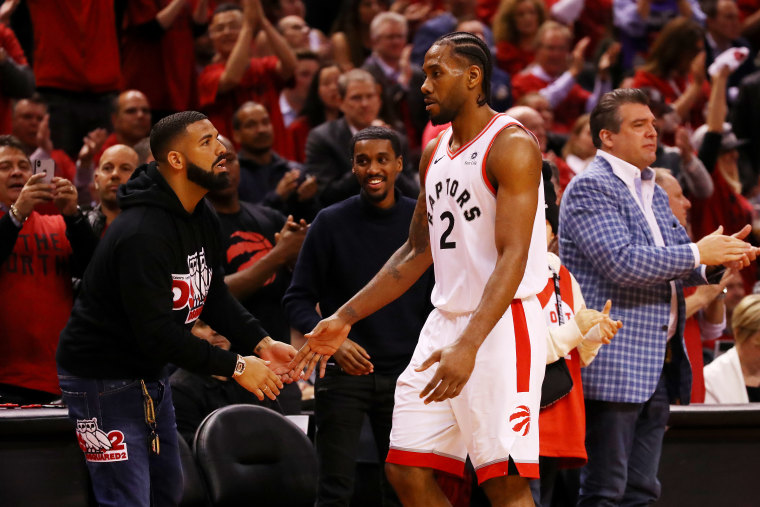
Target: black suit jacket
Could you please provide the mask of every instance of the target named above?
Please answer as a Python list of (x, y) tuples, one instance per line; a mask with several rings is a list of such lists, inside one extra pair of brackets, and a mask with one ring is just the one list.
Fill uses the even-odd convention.
[[(307, 138), (305, 167), (308, 173), (316, 176), (319, 187), (321, 205), (325, 207), (359, 193), (360, 185), (351, 171), (352, 165), (350, 158), (350, 144), (353, 136), (345, 118), (341, 118), (323, 124), (311, 130)], [(406, 168), (396, 179), (396, 186), (403, 194), (415, 199), (419, 192), (419, 187)], [(406, 161), (406, 150), (402, 148), (404, 158)]]

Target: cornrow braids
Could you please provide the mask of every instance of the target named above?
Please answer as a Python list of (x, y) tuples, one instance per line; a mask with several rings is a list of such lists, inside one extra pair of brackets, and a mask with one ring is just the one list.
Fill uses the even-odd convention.
[(491, 98), (491, 88), (492, 58), (490, 50), (486, 43), (476, 36), (467, 32), (451, 32), (440, 37), (435, 41), (433, 45), (442, 45), (446, 44), (452, 46), (452, 52), (467, 59), (470, 64), (478, 66), (481, 70), (483, 76), (481, 85), (482, 85), (483, 96), (479, 96), (477, 102), (480, 107), (489, 103)]

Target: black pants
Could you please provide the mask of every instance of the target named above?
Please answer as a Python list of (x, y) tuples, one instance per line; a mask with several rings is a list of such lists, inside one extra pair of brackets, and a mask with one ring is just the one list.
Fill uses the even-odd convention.
[[(369, 417), (381, 466), (387, 457), (397, 376), (374, 374), (362, 376), (352, 376), (334, 368), (328, 370), (324, 378), (317, 380), (315, 392), (316, 446), (319, 464), (318, 506), (349, 506), (354, 488), (354, 479), (360, 434), (365, 415)], [(400, 505), (383, 472), (382, 477), (383, 505)]]

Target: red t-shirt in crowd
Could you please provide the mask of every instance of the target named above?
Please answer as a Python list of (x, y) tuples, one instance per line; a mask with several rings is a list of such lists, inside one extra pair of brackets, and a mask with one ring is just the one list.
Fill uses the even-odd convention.
[(121, 42), (123, 75), (126, 89), (138, 89), (146, 95), (152, 109), (175, 111), (182, 111), (196, 108), (196, 77), (192, 12), (193, 6), (186, 2), (173, 24), (159, 37), (146, 37), (137, 27), (153, 20), (160, 11), (172, 2), (169, 0), (130, 0), (126, 10), (123, 25), (123, 34)]
[(283, 85), (277, 73), (277, 57), (270, 56), (261, 58), (252, 58), (238, 86), (221, 94), (217, 93), (220, 79), (225, 69), (225, 62), (212, 63), (204, 68), (199, 77), (198, 89), (200, 106), (220, 133), (232, 140), (232, 117), (239, 106), (248, 101), (253, 101), (261, 104), (268, 110), (274, 133), (274, 141), (273, 150), (288, 160), (293, 158), (292, 142), (288, 136), (279, 106), (279, 95)]
[[(68, 321), (73, 303), (71, 275), (69, 266), (72, 249), (66, 237), (66, 227), (62, 216), (45, 216), (33, 212), (23, 226), (10, 256), (0, 267), (0, 328), (4, 337), (0, 342), (0, 383), (59, 394), (55, 356), (60, 332)], [(0, 217), (5, 214), (0, 210)]]
[(509, 73), (511, 77), (516, 77), (519, 73), (526, 69), (534, 60), (535, 56), (535, 51), (531, 50), (525, 50), (507, 41), (503, 41), (496, 44), (496, 62), (499, 67)]
[[(0, 23), (0, 47), (6, 51), (8, 57), (12, 59), (16, 64), (21, 65), (28, 66), (28, 62), (18, 41), (12, 30), (4, 24)], [(6, 134), (11, 132), (12, 126), (12, 106), (11, 99), (5, 96), (0, 91), (0, 134)]]
[[(121, 73), (115, 19), (114, 2), (99, 0), (69, 0), (63, 1), (27, 0), (34, 29), (34, 71), (37, 87), (50, 87), (79, 92), (101, 93), (119, 90), (121, 86)], [(146, 68), (146, 72), (155, 72), (158, 70)]]
[[(539, 436), (540, 456), (561, 458), (560, 467), (566, 468), (583, 466), (587, 460), (585, 445), (585, 408), (582, 385), (580, 356), (576, 348), (565, 359), (573, 381), (573, 387), (567, 395), (548, 407), (541, 409), (539, 423)], [(565, 313), (563, 322), (567, 322), (574, 317), (574, 305), (571, 275), (564, 265), (559, 270), (560, 293)], [(559, 326), (554, 281), (553, 277), (548, 279), (546, 287), (537, 295), (546, 315), (548, 309), (551, 320), (549, 327)]]
[[(575, 83), (568, 94), (563, 101), (558, 104), (554, 109), (554, 126), (552, 130), (559, 133), (568, 133), (572, 127), (577, 118), (585, 113), (586, 102), (592, 94)], [(512, 80), (513, 88), (513, 96), (515, 101), (526, 94), (539, 91), (549, 85), (550, 83), (537, 76), (531, 72), (527, 71), (514, 76)]]

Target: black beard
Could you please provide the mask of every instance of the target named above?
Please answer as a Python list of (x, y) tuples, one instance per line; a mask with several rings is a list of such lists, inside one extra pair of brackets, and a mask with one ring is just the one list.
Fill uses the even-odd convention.
[(430, 117), (432, 125), (437, 126), (446, 124), (450, 122), (455, 118), (456, 114), (452, 112), (445, 110), (441, 108), (439, 114), (434, 116), (431, 113)]
[(373, 194), (368, 192), (362, 187), (361, 192), (362, 196), (369, 201), (374, 203), (381, 202), (386, 198), (388, 194), (387, 190), (380, 194)]
[(221, 190), (227, 188), (229, 185), (229, 174), (225, 172), (218, 174), (203, 170), (200, 166), (188, 161), (187, 176), (189, 180), (210, 191)]

